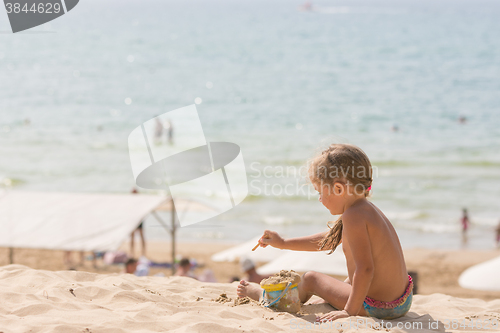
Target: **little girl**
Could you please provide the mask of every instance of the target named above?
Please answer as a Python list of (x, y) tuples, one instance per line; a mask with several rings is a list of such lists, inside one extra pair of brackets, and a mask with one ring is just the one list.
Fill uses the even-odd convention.
[[(319, 193), (319, 201), (334, 215), (342, 214), (329, 231), (309, 236), (288, 239), (284, 239), (275, 232), (266, 230), (259, 241), (261, 247), (272, 246), (277, 248), (301, 251), (314, 251), (329, 250), (333, 252), (340, 243), (346, 258), (348, 273), (347, 279), (343, 282), (321, 273), (311, 271), (304, 274), (298, 286), (299, 296), (303, 304), (315, 294), (337, 309), (317, 318), (318, 322), (358, 315), (375, 317), (381, 319), (393, 319), (403, 316), (409, 311), (412, 301), (413, 282), (407, 272), (402, 249), (394, 227), (380, 209), (366, 199), (371, 189), (372, 179), (372, 169), (370, 161), (364, 152), (356, 146), (344, 144), (333, 144), (313, 160), (309, 168), (309, 177), (314, 187)], [(236, 291), (239, 297), (249, 296), (257, 301), (262, 292), (259, 285), (241, 280)]]

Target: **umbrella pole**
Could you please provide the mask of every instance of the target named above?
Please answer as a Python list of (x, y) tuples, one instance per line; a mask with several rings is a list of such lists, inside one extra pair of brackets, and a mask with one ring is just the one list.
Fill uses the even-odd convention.
[(175, 273), (175, 268), (176, 248), (176, 241), (175, 237), (176, 231), (176, 223), (175, 218), (176, 214), (175, 210), (174, 201), (172, 197), (171, 202), (172, 207), (171, 212), (171, 222), (172, 226), (171, 229), (172, 249), (171, 248), (172, 254), (172, 275), (176, 274)]
[(172, 263), (171, 267), (173, 276), (175, 273), (175, 262), (176, 250), (175, 235), (176, 231), (175, 214), (175, 209), (174, 204), (172, 199), (171, 225), (170, 229), (167, 224), (157, 215), (155, 211), (150, 212), (164, 228), (170, 233), (172, 242), (171, 248), (172, 256)]

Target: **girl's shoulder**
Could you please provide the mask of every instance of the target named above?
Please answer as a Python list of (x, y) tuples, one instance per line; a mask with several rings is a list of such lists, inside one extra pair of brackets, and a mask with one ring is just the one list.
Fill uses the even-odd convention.
[(358, 203), (355, 205), (348, 208), (342, 215), (342, 219), (344, 223), (358, 223), (363, 222), (367, 223), (379, 216), (380, 210), (373, 204), (367, 200), (363, 200), (363, 202)]

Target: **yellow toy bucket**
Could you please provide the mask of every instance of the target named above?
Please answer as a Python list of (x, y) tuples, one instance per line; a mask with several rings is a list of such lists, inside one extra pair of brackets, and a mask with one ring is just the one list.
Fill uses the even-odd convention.
[(271, 284), (261, 286), (263, 289), (263, 305), (266, 307), (273, 307), (281, 311), (287, 311), (285, 312), (295, 313), (299, 311), (301, 307), (301, 304), (297, 287), (297, 284), (292, 284), (292, 282), (287, 283)]

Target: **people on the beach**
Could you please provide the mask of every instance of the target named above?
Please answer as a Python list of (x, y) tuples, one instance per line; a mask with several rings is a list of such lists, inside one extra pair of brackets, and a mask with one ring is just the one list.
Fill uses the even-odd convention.
[(130, 255), (134, 257), (135, 247), (135, 234), (139, 234), (141, 241), (142, 256), (145, 256), (146, 252), (146, 246), (143, 229), (143, 221), (141, 221), (137, 228), (133, 231), (131, 235), (130, 248)]
[(164, 128), (160, 118), (157, 115), (155, 119), (156, 125), (155, 123), (154, 140), (155, 144), (161, 144)]
[[(142, 256), (146, 256), (146, 244), (143, 229), (143, 222), (142, 220), (135, 230), (131, 233), (130, 248), (130, 256), (134, 258), (135, 246), (135, 234), (139, 234), (141, 241)], [(134, 187), (131, 191), (132, 194), (138, 194), (138, 190)]]
[(136, 270), (138, 263), (137, 259), (131, 258), (130, 259), (129, 258), (125, 264), (125, 273), (130, 274), (134, 274), (134, 273)]
[(173, 125), (171, 121), (172, 120), (167, 119), (165, 122), (164, 128), (166, 129), (167, 135), (167, 139), (168, 143), (172, 145), (173, 143)]
[(149, 268), (148, 261), (146, 258), (142, 257), (138, 260), (133, 258), (129, 258), (126, 262), (125, 265), (125, 273), (129, 274), (133, 274), (137, 276), (147, 276), (149, 273)]
[(177, 269), (174, 276), (180, 276), (193, 278), (198, 280), (202, 282), (217, 282), (214, 272), (210, 269), (205, 269), (202, 273), (198, 275), (194, 274), (193, 269), (198, 266), (195, 259), (192, 261), (188, 258), (182, 258), (177, 265)]
[(184, 258), (182, 259), (181, 259), (178, 265), (178, 267), (174, 276), (179, 276), (190, 277), (196, 279), (197, 279), (196, 275), (191, 271), (192, 267), (192, 265), (189, 259), (188, 258)]
[(462, 211), (461, 225), (462, 235), (462, 244), (464, 245), (466, 244), (468, 239), (467, 234), (470, 222), (468, 215), (468, 212), (466, 208), (463, 208)]
[(259, 283), (264, 279), (269, 277), (269, 275), (261, 275), (257, 273), (254, 262), (251, 259), (247, 258), (242, 258), (240, 261), (241, 271), (246, 275), (243, 280), (250, 282)]
[(173, 125), (171, 120), (169, 119), (165, 120), (163, 123), (160, 117), (156, 116), (155, 121), (154, 140), (155, 144), (159, 145), (163, 143), (163, 136), (164, 132), (166, 133), (166, 137), (167, 141), (169, 144), (173, 144)]
[[(382, 319), (394, 319), (405, 315), (410, 308), (412, 301), (412, 279), (408, 274), (401, 246), (395, 229), (380, 209), (367, 200), (372, 184), (372, 169), (370, 161), (364, 152), (356, 146), (343, 144), (333, 144), (312, 161), (309, 170), (309, 178), (319, 194), (319, 200), (333, 215), (342, 215), (328, 231), (309, 236), (287, 239), (283, 239), (277, 232), (266, 230), (259, 241), (261, 247), (272, 246), (276, 248), (303, 251), (335, 250), (341, 242), (347, 264), (348, 278), (343, 282), (327, 275), (312, 271), (305, 273), (297, 287), (301, 302), (306, 303), (312, 295), (316, 295), (337, 309), (319, 317), (317, 321), (334, 320), (356, 315), (376, 317)], [(259, 285), (242, 280), (236, 289), (239, 297), (248, 296), (257, 300), (262, 293)]]

